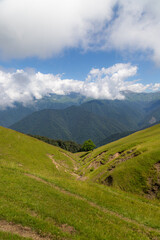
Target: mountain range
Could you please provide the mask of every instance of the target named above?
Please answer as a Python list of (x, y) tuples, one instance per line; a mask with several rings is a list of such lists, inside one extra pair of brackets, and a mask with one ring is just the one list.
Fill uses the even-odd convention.
[(106, 117), (100, 116), (85, 110), (81, 107), (72, 106), (63, 110), (52, 110), (54, 109), (47, 110), (43, 110), (35, 112), (21, 120), (17, 123), (11, 126), (12, 129), (25, 133), (44, 136), (55, 139), (71, 140), (81, 143), (85, 140), (91, 138), (96, 144), (100, 139), (104, 139), (107, 135), (108, 136), (112, 133), (123, 132), (121, 131), (129, 129), (119, 122), (120, 121), (110, 119)]
[[(42, 104), (39, 101), (36, 106), (39, 111), (33, 111), (33, 105), (32, 108), (32, 113), (27, 115), (19, 121), (9, 126), (10, 128), (24, 133), (43, 136), (54, 139), (71, 140), (81, 143), (88, 139), (92, 139), (98, 147), (99, 146), (105, 144), (113, 140), (119, 139), (120, 137), (128, 135), (128, 133), (136, 131), (152, 125), (160, 121), (160, 93), (146, 93), (138, 94), (130, 92), (125, 92), (126, 99), (122, 100), (88, 100), (80, 96), (74, 95), (56, 98), (63, 104), (63, 100), (68, 98), (68, 102), (64, 104), (72, 105), (66, 108), (54, 109), (55, 103), (51, 104), (51, 99), (49, 98), (41, 100)], [(45, 107), (53, 107), (49, 109), (42, 109)], [(70, 100), (72, 96), (72, 101)], [(28, 112), (29, 108), (27, 108)]]
[(8, 127), (32, 113), (43, 109), (64, 109), (70, 106), (75, 105), (79, 105), (86, 101), (87, 101), (91, 100), (81, 95), (75, 93), (71, 93), (71, 94), (64, 96), (66, 95), (59, 95), (53, 94), (49, 95), (37, 100), (35, 99), (27, 104), (15, 103), (14, 106), (5, 108), (0, 110), (0, 125), (6, 127)]

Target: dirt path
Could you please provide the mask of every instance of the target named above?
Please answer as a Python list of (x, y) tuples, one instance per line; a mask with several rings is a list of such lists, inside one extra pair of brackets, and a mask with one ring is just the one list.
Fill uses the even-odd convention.
[(46, 236), (44, 237), (41, 236), (30, 228), (29, 227), (25, 227), (19, 224), (16, 224), (8, 222), (4, 220), (0, 220), (0, 230), (4, 232), (8, 232), (14, 234), (16, 234), (22, 237), (30, 238), (34, 240), (49, 240), (54, 239)]
[(53, 155), (47, 154), (47, 156), (51, 159), (53, 164), (55, 165), (58, 170), (60, 166), (55, 160), (54, 161)]
[(120, 219), (125, 221), (126, 222), (131, 223), (137, 226), (142, 228), (144, 231), (148, 233), (153, 232), (160, 234), (160, 230), (150, 227), (147, 226), (143, 224), (138, 222), (135, 220), (125, 217), (122, 215), (113, 211), (107, 209), (107, 208), (100, 206), (93, 202), (88, 200), (87, 199), (76, 194), (70, 192), (53, 184), (42, 179), (33, 175), (29, 174), (24, 174), (27, 176), (32, 178), (36, 180), (44, 183), (48, 185), (65, 194), (67, 194), (76, 198), (77, 199), (84, 201), (90, 205), (91, 206), (96, 208), (105, 213), (107, 213)]
[(61, 151), (62, 154), (67, 157), (71, 160), (72, 160), (74, 166), (74, 170), (78, 170), (78, 168), (76, 164), (74, 163), (76, 163), (74, 159), (69, 155), (66, 153)]
[[(53, 164), (55, 165), (57, 169), (61, 168), (65, 168), (64, 169), (65, 172), (70, 174), (76, 178), (77, 180), (81, 180), (83, 178), (81, 176), (69, 170), (68, 169), (68, 168), (63, 165), (60, 164), (56, 162), (54, 158), (53, 159), (53, 155), (48, 154), (47, 156), (51, 159)], [(70, 156), (62, 152), (65, 156), (69, 157)], [(79, 168), (74, 167), (74, 170), (77, 170)]]

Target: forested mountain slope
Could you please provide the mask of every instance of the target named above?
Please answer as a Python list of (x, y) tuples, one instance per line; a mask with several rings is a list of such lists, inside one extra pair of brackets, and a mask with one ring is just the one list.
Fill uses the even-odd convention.
[(87, 139), (91, 138), (96, 144), (99, 140), (103, 139), (108, 136), (114, 133), (126, 131), (128, 130), (128, 127), (120, 122), (119, 120), (114, 120), (103, 116), (99, 116), (93, 113), (86, 111), (80, 107), (73, 106), (63, 110), (44, 110), (33, 113), (27, 117), (23, 119), (17, 123), (11, 126), (12, 129), (22, 132), (26, 133), (39, 135), (44, 136), (55, 139), (72, 140), (81, 143)]

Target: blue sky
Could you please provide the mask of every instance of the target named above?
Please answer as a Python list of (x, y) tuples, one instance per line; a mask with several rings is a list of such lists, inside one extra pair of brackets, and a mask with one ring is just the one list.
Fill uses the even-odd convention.
[(135, 53), (133, 55), (129, 54), (125, 57), (123, 53), (116, 51), (94, 51), (84, 52), (80, 49), (70, 49), (55, 57), (47, 59), (40, 59), (36, 57), (23, 59), (1, 60), (0, 62), (0, 66), (6, 69), (18, 69), (33, 68), (37, 71), (39, 71), (45, 74), (49, 73), (58, 74), (64, 74), (63, 78), (72, 78), (78, 80), (84, 80), (89, 72), (92, 68), (100, 68), (104, 67), (107, 68), (117, 63), (130, 63), (133, 65), (137, 65), (138, 69), (136, 77), (138, 79), (145, 84), (151, 82), (153, 83), (160, 82), (160, 67), (155, 64), (154, 62), (149, 59), (144, 57), (141, 52)]
[(25, 104), (36, 98), (39, 99), (46, 95), (53, 93), (60, 94), (68, 94), (75, 91), (88, 97), (108, 99), (125, 99), (121, 92), (127, 90), (136, 92), (153, 91), (160, 91), (160, 85), (160, 0), (154, 0), (57, 0), (4, 0), (0, 2), (0, 96), (1, 100), (0, 107), (13, 106), (16, 101)]

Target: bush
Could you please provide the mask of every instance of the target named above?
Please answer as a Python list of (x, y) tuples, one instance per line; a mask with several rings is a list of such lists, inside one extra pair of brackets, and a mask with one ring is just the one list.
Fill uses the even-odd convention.
[(89, 140), (87, 140), (83, 143), (82, 147), (82, 151), (89, 151), (93, 150), (96, 146), (90, 138)]

